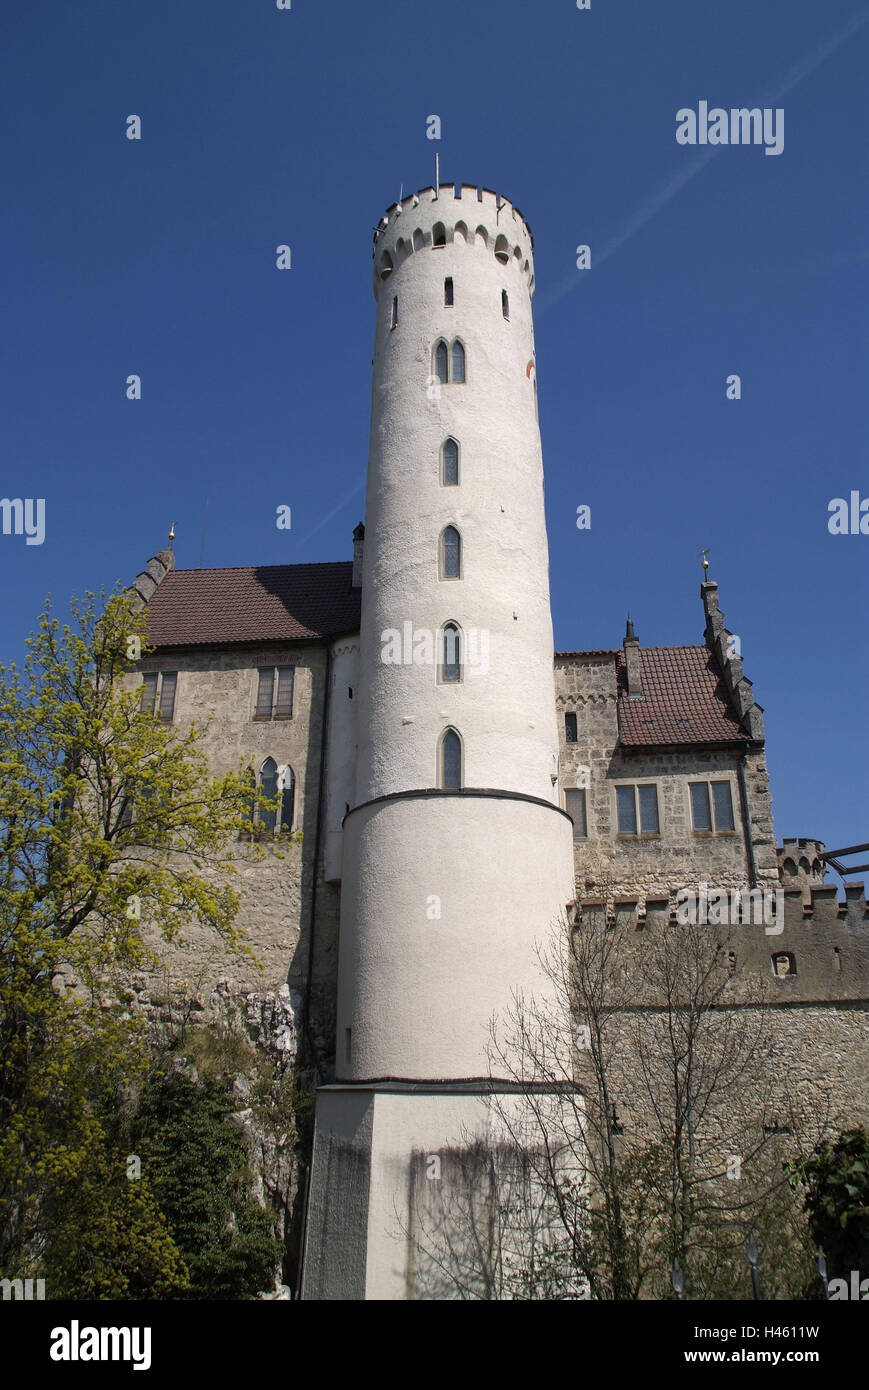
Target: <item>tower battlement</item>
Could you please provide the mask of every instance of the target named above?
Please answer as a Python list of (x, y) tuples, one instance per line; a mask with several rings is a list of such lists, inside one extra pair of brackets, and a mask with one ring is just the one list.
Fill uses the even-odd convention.
[(523, 279), (532, 297), (534, 292), (533, 235), (522, 214), (505, 198), (491, 190), (471, 185), (440, 184), (438, 192), (431, 186), (407, 197), (389, 208), (374, 233), (374, 295), (378, 299), (381, 288), (415, 252), (456, 245), (493, 256), (505, 269), (512, 267)]
[[(769, 1003), (864, 1002), (869, 998), (869, 912), (862, 883), (845, 886), (845, 900), (839, 900), (837, 886), (812, 886), (808, 903), (800, 886), (782, 890), (783, 914), (776, 917), (774, 930), (752, 920), (730, 925), (726, 947), (730, 953), (733, 972), (740, 977), (733, 986), (736, 1002), (758, 1002), (754, 981), (767, 981), (766, 996)], [(624, 930), (627, 953), (640, 946), (646, 934), (665, 929), (680, 930), (676, 912), (676, 891), (647, 897), (643, 906), (639, 897), (619, 897), (609, 904), (600, 898), (583, 898), (572, 905), (574, 923)], [(638, 966), (636, 977), (638, 991), (642, 992), (642, 972)], [(710, 924), (709, 931), (722, 929)]]

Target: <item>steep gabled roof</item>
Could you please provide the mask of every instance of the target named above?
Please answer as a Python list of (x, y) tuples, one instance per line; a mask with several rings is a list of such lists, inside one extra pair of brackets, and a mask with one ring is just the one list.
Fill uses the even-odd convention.
[(744, 742), (748, 737), (731, 702), (714, 657), (707, 646), (639, 648), (643, 698), (629, 698), (624, 652), (619, 652), (616, 657), (620, 742), (626, 746), (650, 746)]
[(160, 581), (147, 606), (149, 641), (157, 648), (315, 640), (359, 631), (361, 590), (351, 588), (352, 561), (330, 563), (300, 564), (197, 570), (173, 570)]

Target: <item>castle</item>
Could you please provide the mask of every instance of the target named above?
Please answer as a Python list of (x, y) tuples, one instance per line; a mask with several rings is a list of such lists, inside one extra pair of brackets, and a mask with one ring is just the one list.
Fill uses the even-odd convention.
[[(285, 856), (241, 865), (241, 916), (265, 968), (262, 975), (192, 933), (174, 957), (192, 978), (207, 959), (208, 980), (198, 988), (204, 1018), (230, 995), (248, 1002), (274, 1046), (313, 1057), (319, 1082), (307, 1197), (303, 1298), (414, 1298), (408, 1235), (414, 1156), (444, 1149), (484, 1125), (489, 1022), (517, 990), (545, 990), (533, 945), (567, 909), (597, 919), (668, 920), (684, 887), (781, 890), (786, 911), (775, 933), (745, 932), (745, 961), (767, 976), (781, 1024), (781, 1059), (798, 1086), (829, 1085), (851, 1123), (869, 1119), (865, 1060), (869, 998), (869, 936), (863, 887), (847, 886), (844, 905), (824, 882), (824, 845), (806, 839), (776, 846), (761, 713), (721, 611), (716, 583), (702, 583), (703, 640), (695, 645), (644, 649), (631, 624), (613, 650), (553, 652), (533, 325), (533, 238), (518, 208), (486, 188), (439, 186), (388, 208), (374, 236), (375, 343), (366, 519), (354, 532), (352, 561), (228, 569), (176, 570), (171, 550), (154, 556), (133, 587), (147, 610), (152, 654), (141, 662), (143, 705), (171, 721), (208, 723), (206, 747), (215, 774), (249, 763), (280, 809), (261, 830), (285, 837)], [(146, 1007), (149, 981), (136, 986)]]

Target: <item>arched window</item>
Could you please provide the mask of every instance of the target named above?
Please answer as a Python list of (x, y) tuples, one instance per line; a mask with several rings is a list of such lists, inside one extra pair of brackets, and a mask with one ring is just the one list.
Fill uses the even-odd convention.
[[(249, 813), (250, 833), (261, 832), (291, 834), (295, 809), (295, 777), (290, 765), (280, 769), (273, 757), (268, 757), (261, 765), (259, 776), (259, 789), (263, 795), (274, 801), (277, 797), (277, 808), (265, 809), (251, 797)], [(246, 775), (252, 793), (257, 783), (252, 767)]]
[(505, 235), (502, 234), (497, 237), (495, 244), (494, 253), (496, 258), (501, 264), (505, 265), (509, 263), (510, 255), (509, 247), (507, 239)]
[(443, 485), (447, 486), (458, 485), (459, 479), (459, 448), (455, 439), (449, 437), (445, 442), (442, 449), (442, 469), (441, 480)]
[(441, 740), (439, 763), (439, 782), (442, 789), (449, 790), (460, 790), (462, 785), (462, 749), (460, 737), (455, 729), (449, 728), (444, 733)]
[(448, 380), (448, 352), (446, 343), (441, 340), (436, 344), (435, 353), (435, 375), (439, 382), (446, 384)]
[(455, 226), (454, 231), (454, 243), (467, 243), (468, 239), (468, 230), (467, 226), (463, 221), (459, 221)]
[[(274, 759), (269, 756), (262, 765), (260, 775), (260, 784), (263, 795), (269, 798), (275, 798), (277, 793), (278, 774), (277, 765)], [(260, 807), (259, 823), (266, 830), (274, 832), (276, 825), (276, 811)]]
[(452, 347), (452, 382), (461, 384), (465, 382), (465, 350), (463, 345), (459, 340), (455, 340)]
[(461, 577), (461, 539), (458, 530), (452, 526), (447, 526), (442, 533), (441, 540), (441, 578), (448, 579)]
[(434, 224), (432, 231), (432, 244), (434, 248), (446, 247), (446, 231), (443, 223), (439, 222)]
[(449, 622), (442, 629), (440, 635), (440, 680), (444, 683), (455, 683), (462, 680), (462, 666), (461, 633), (457, 623)]
[(392, 273), (393, 269), (393, 262), (389, 252), (384, 252), (380, 262), (380, 272), (381, 280), (385, 281)]
[(488, 234), (484, 226), (478, 226), (475, 233), (475, 244), (481, 246), (486, 250), (488, 246)]
[(501, 298), (502, 308), (502, 312), (504, 319), (509, 321), (510, 314), (509, 313), (509, 300), (507, 290), (502, 290)]
[(423, 249), (425, 244), (424, 232), (419, 228), (414, 230), (412, 240), (413, 248), (414, 252), (418, 251)]
[(452, 306), (454, 303), (454, 290), (453, 279), (449, 277), (444, 280), (444, 302), (445, 306)]

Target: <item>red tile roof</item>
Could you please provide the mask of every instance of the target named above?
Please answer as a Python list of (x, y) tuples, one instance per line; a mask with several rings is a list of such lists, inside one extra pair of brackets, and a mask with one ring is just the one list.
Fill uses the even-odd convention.
[(731, 704), (714, 658), (706, 646), (639, 648), (644, 699), (630, 699), (628, 695), (624, 653), (620, 651), (616, 661), (619, 696), (620, 743), (627, 746), (690, 744), (744, 741), (747, 737)]
[(147, 605), (149, 638), (155, 648), (310, 640), (360, 631), (360, 590), (351, 588), (352, 561), (330, 563), (172, 571), (165, 577)]

